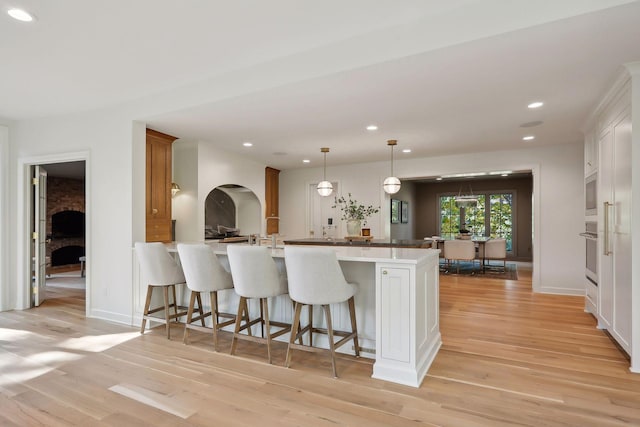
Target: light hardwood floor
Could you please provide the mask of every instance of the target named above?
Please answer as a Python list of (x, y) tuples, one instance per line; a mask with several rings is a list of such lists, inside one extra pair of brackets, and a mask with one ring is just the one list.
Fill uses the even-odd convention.
[(441, 328), (444, 344), (421, 387), (416, 389), (371, 379), (372, 361), (343, 356), (338, 361), (339, 380), (331, 378), (328, 358), (303, 352), (294, 353), (291, 368), (283, 368), (285, 345), (277, 345), (273, 366), (266, 364), (266, 347), (248, 342), (240, 342), (237, 357), (228, 356), (230, 334), (221, 334), (221, 353), (214, 353), (210, 335), (191, 333), (192, 345), (181, 344), (182, 326), (174, 324), (171, 342), (166, 340), (163, 326), (141, 336), (136, 329), (84, 317), (82, 291), (56, 289), (57, 296), (37, 309), (0, 313), (0, 426), (62, 425), (171, 426), (201, 425), (238, 426), (362, 426), (405, 426), (428, 425), (457, 426), (599, 426), (640, 425), (640, 375), (629, 374), (627, 360), (603, 332), (595, 329), (595, 320), (583, 311), (583, 298), (531, 294), (530, 272), (519, 271), (520, 281), (505, 281), (473, 277), (441, 276)]

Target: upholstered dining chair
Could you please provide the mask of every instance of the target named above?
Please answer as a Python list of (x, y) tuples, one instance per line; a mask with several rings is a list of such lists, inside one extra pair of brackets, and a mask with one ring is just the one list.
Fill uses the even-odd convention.
[[(276, 265), (270, 253), (271, 249), (264, 246), (248, 246), (235, 244), (227, 246), (227, 253), (233, 279), (235, 291), (240, 297), (236, 319), (247, 319), (243, 325), (237, 320), (232, 340), (231, 355), (235, 354), (239, 339), (267, 343), (268, 363), (272, 363), (272, 340), (283, 334), (290, 332), (292, 325), (282, 322), (271, 321), (269, 317), (268, 302), (269, 298), (288, 294), (287, 279), (279, 273)], [(250, 320), (250, 316), (247, 303), (248, 299), (258, 299), (260, 306), (260, 317)], [(259, 322), (264, 334), (266, 331), (266, 337), (259, 337), (251, 335), (251, 327)], [(270, 331), (274, 326), (282, 329), (275, 332)], [(247, 334), (241, 334), (243, 330), (247, 330)]]
[[(234, 324), (236, 320), (235, 314), (220, 312), (218, 304), (218, 291), (233, 289), (233, 281), (230, 273), (225, 270), (209, 245), (201, 243), (197, 244), (188, 244), (178, 243), (177, 248), (185, 277), (187, 286), (191, 292), (184, 332), (183, 342), (188, 345), (189, 330), (193, 329), (203, 332), (212, 332), (213, 337), (214, 349), (218, 351), (218, 331), (227, 326)], [(211, 311), (204, 313), (201, 294), (209, 294)], [(205, 327), (205, 320), (208, 316), (212, 318), (212, 328)], [(198, 306), (197, 316), (193, 318), (196, 301)], [(230, 319), (220, 323), (220, 317)], [(199, 320), (201, 325), (193, 324)]]
[[(350, 340), (353, 340), (355, 355), (359, 357), (359, 349), (354, 295), (357, 291), (357, 286), (346, 281), (334, 250), (330, 248), (295, 246), (285, 246), (285, 261), (289, 284), (289, 294), (295, 305), (294, 317), (292, 323), (292, 330), (287, 351), (285, 366), (289, 367), (291, 359), (292, 350), (300, 350), (318, 352), (329, 352), (331, 359), (333, 376), (337, 377), (335, 350)], [(348, 304), (351, 326), (351, 332), (333, 330), (330, 304), (346, 303)], [(303, 328), (300, 328), (301, 309), (305, 305), (311, 306), (316, 305), (323, 307), (327, 329), (314, 328), (312, 310), (309, 310), (309, 324)], [(312, 335), (314, 332), (328, 334), (329, 350), (313, 347)], [(309, 345), (297, 344), (293, 342), (297, 339), (301, 339), (305, 332), (309, 332)], [(338, 342), (334, 342), (334, 335), (342, 337)]]
[[(164, 323), (166, 327), (167, 339), (170, 339), (170, 323), (172, 319), (177, 319), (187, 314), (185, 310), (179, 308), (177, 300), (175, 285), (185, 284), (185, 278), (181, 267), (169, 253), (164, 244), (159, 242), (151, 242), (147, 243), (135, 242), (135, 251), (140, 265), (143, 281), (147, 283), (146, 299), (142, 318), (141, 333), (144, 333), (147, 320)], [(154, 308), (150, 307), (153, 291), (156, 287), (163, 290), (163, 305)], [(164, 311), (164, 319), (151, 315), (159, 311)], [(170, 303), (170, 293), (174, 301)], [(173, 313), (169, 312), (173, 307)]]
[(473, 241), (469, 240), (446, 240), (444, 243), (444, 257), (447, 261), (449, 268), (451, 261), (456, 261), (457, 273), (459, 273), (460, 261), (467, 261), (474, 262), (476, 254), (475, 245)]
[(483, 263), (483, 269), (485, 263), (488, 263), (487, 267), (491, 267), (491, 260), (501, 260), (503, 265), (502, 266), (502, 271), (506, 273), (506, 239), (491, 239), (486, 242), (480, 247), (479, 252), (479, 257)]

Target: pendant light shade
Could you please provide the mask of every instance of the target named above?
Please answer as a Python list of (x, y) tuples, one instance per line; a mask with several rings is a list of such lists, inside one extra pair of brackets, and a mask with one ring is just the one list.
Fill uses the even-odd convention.
[(386, 193), (390, 194), (394, 194), (398, 192), (401, 187), (401, 183), (399, 179), (393, 175), (393, 154), (394, 146), (397, 145), (397, 140), (388, 140), (387, 145), (391, 147), (391, 176), (385, 178), (383, 184), (383, 188)]
[(329, 148), (324, 147), (319, 150), (324, 154), (324, 165), (323, 180), (317, 186), (317, 190), (320, 196), (325, 197), (331, 195), (333, 190), (333, 186), (330, 182), (326, 180), (326, 155), (329, 151)]

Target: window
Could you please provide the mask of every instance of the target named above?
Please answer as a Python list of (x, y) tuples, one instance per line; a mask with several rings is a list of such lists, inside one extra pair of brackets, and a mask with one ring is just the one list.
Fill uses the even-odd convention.
[(484, 194), (474, 194), (478, 199), (477, 205), (473, 207), (457, 207), (455, 201), (455, 195), (440, 195), (440, 235), (445, 238), (453, 238), (463, 229), (467, 229), (475, 236), (489, 236), (493, 238), (505, 238), (507, 242), (507, 251), (511, 252), (513, 244), (513, 193), (509, 192), (501, 193), (492, 193), (488, 192)]

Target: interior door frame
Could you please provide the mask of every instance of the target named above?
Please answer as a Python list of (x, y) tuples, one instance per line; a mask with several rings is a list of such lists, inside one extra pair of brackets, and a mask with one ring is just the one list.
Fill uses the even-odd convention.
[(48, 175), (46, 169), (41, 165), (36, 165), (32, 167), (32, 180), (33, 196), (31, 199), (34, 203), (33, 216), (30, 218), (34, 233), (32, 249), (33, 268), (34, 280), (31, 287), (32, 291), (30, 298), (30, 305), (34, 307), (40, 306), (46, 299), (46, 239), (47, 241), (46, 231), (47, 179)]
[[(18, 158), (17, 181), (17, 277), (16, 307), (20, 309), (27, 309), (31, 307), (31, 257), (30, 253), (31, 237), (31, 211), (33, 203), (31, 196), (32, 187), (31, 182), (31, 167), (38, 165), (46, 166), (47, 164), (80, 161), (85, 161), (85, 252), (87, 259), (91, 260), (92, 237), (91, 232), (91, 184), (90, 179), (91, 173), (90, 151), (80, 151), (40, 156)], [(85, 303), (85, 315), (90, 314), (91, 300), (91, 262), (86, 262), (85, 266), (86, 270)]]

